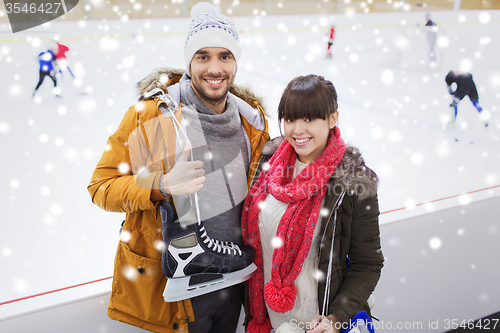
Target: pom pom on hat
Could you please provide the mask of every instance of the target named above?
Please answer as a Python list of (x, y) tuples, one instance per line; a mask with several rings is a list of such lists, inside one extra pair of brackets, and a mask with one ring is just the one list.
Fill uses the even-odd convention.
[(192, 7), (191, 14), (191, 18), (194, 19), (198, 16), (201, 15), (208, 13), (219, 14), (218, 8), (213, 5), (213, 4), (206, 2), (199, 2)]
[(220, 11), (213, 5), (206, 2), (200, 2), (193, 6), (191, 12), (192, 20), (186, 38), (184, 53), (187, 72), (190, 75), (190, 67), (191, 61), (198, 50), (207, 47), (220, 47), (229, 50), (233, 55), (237, 63), (241, 53), (238, 33), (233, 21), (229, 18), (223, 15), (218, 13)]

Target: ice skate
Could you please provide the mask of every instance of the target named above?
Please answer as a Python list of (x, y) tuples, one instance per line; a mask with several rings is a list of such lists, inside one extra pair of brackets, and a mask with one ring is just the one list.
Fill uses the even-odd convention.
[(168, 279), (163, 295), (166, 302), (172, 302), (187, 299), (231, 286), (248, 280), (255, 274), (256, 266), (254, 262), (254, 250), (250, 247), (245, 246), (241, 247), (231, 242), (223, 242), (213, 239), (207, 235), (202, 222), (195, 222), (187, 224), (179, 221), (172, 207), (166, 202), (161, 202), (160, 207), (162, 222), (163, 240), (165, 245), (162, 257), (162, 271)]

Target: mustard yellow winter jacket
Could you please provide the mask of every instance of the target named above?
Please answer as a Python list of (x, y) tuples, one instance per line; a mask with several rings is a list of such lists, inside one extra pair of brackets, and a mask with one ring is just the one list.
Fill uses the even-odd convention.
[[(159, 106), (165, 103), (158, 95), (148, 96), (154, 89), (161, 88), (160, 96), (167, 92), (167, 87), (176, 84), (182, 75), (182, 71), (163, 68), (152, 73), (138, 84), (141, 100), (128, 110), (115, 133), (109, 137), (105, 150), (93, 174), (88, 190), (94, 203), (106, 211), (127, 213), (123, 229), (130, 237), (122, 237), (116, 252), (111, 296), (108, 308), (108, 317), (154, 332), (187, 332), (187, 322), (195, 320), (190, 300), (168, 303), (163, 300), (163, 293), (167, 280), (161, 269), (162, 240), (161, 223), (158, 201), (153, 202), (154, 184), (159, 178), (159, 174), (169, 171), (175, 162), (174, 154), (165, 154), (173, 157), (159, 160), (147, 155), (163, 146), (163, 151), (175, 151), (176, 132), (171, 118), (163, 117)], [(263, 145), (269, 138), (268, 126), (264, 111), (258, 100), (250, 91), (234, 86), (230, 92), (243, 100), (252, 107), (253, 115), (240, 111), (240, 117), (251, 146), (251, 156), (248, 177), (248, 185), (252, 180), (260, 158)], [(147, 163), (148, 173), (146, 177), (134, 175), (129, 148), (129, 137), (134, 131), (142, 134), (148, 147), (140, 152)], [(175, 115), (178, 120), (182, 119), (182, 109), (178, 108)], [(144, 126), (149, 126), (146, 132)]]

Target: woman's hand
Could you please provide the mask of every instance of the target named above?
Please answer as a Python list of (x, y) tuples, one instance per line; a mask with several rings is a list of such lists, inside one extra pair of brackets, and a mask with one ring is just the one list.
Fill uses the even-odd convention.
[(310, 333), (339, 333), (342, 327), (342, 320), (335, 315), (331, 314), (331, 315), (322, 318), (321, 314), (316, 316), (311, 320), (311, 326), (316, 328), (305, 332)]

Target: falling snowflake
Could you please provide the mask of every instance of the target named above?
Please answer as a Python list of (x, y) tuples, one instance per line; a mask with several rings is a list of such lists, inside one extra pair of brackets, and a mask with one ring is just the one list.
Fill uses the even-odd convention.
[(137, 269), (131, 266), (124, 266), (122, 270), (122, 274), (126, 277), (125, 278), (131, 281), (136, 281), (139, 275), (139, 274)]
[(157, 238), (154, 242), (154, 246), (158, 251), (163, 252), (165, 250), (166, 246), (166, 245), (162, 240), (158, 239)]
[(258, 201), (258, 205), (257, 203), (259, 209), (262, 210), (264, 210), (266, 206), (265, 202), (264, 201), (260, 201), (259, 203)]
[(351, 55), (350, 53), (349, 60), (351, 63), (355, 63), (358, 62), (359, 58), (359, 55), (355, 53), (352, 53)]
[(60, 147), (64, 145), (64, 139), (60, 137), (57, 137), (54, 142), (56, 146)]
[(54, 168), (54, 164), (50, 163), (46, 163), (44, 167), (45, 171), (50, 172), (52, 172), (53, 171), (55, 167)]
[(471, 196), (467, 194), (463, 194), (458, 197), (458, 202), (459, 200), (460, 205), (467, 205), (472, 202), (472, 198)]
[(69, 161), (73, 163), (79, 163), (79, 154), (78, 150), (72, 147), (67, 147), (63, 152), (63, 156)]
[(404, 204), (406, 208), (410, 210), (415, 208), (417, 204), (417, 203), (414, 199), (410, 198), (406, 199)]
[(441, 239), (437, 237), (434, 237), (430, 239), (429, 243), (429, 247), (433, 250), (437, 250), (441, 248), (442, 244), (442, 243)]
[(316, 268), (315, 275), (316, 276), (314, 276), (316, 280), (320, 282), (325, 281), (326, 277), (326, 276), (321, 270), (317, 269)]
[(271, 242), (271, 246), (274, 248), (281, 248), (283, 245), (283, 239), (281, 237), (275, 236), (277, 237), (272, 238)]
[(127, 162), (123, 162), (118, 165), (118, 171), (122, 174), (126, 174), (130, 171), (130, 167), (128, 163)]
[(10, 128), (8, 124), (4, 122), (0, 122), (0, 132), (1, 134), (5, 134), (5, 135), (10, 133)]
[(384, 70), (381, 74), (381, 80), (383, 83), (387, 85), (391, 85), (394, 81), (394, 74), (392, 70)]
[(51, 192), (49, 187), (45, 186), (41, 188), (40, 192), (42, 196), (48, 196), (50, 193)]
[(12, 250), (10, 248), (6, 247), (4, 249), (3, 247), (2, 253), (4, 257), (10, 257), (12, 254)]
[(12, 179), (10, 182), (10, 184), (11, 188), (15, 189), (19, 187), (20, 185), (20, 184), (19, 180), (15, 179)]
[(420, 153), (415, 153), (411, 156), (411, 160), (415, 165), (419, 165), (423, 163), (424, 158), (422, 154)]
[(321, 216), (324, 217), (328, 216), (330, 212), (331, 211), (327, 208), (321, 208), (320, 213)]
[(25, 280), (20, 279), (16, 279), (13, 284), (13, 286), (16, 291), (20, 293), (26, 293), (28, 290), (29, 289), (28, 284)]
[(379, 139), (383, 137), (384, 132), (382, 128), (380, 127), (376, 127), (372, 129), (371, 133), (374, 138)]
[(395, 248), (400, 246), (401, 242), (401, 240), (397, 238), (392, 238), (388, 240), (388, 245), (391, 247), (395, 247)]
[(93, 99), (88, 98), (80, 101), (78, 105), (79, 109), (84, 113), (88, 113), (92, 112), (95, 108), (97, 104), (95, 100)]
[(479, 16), (478, 18), (481, 24), (487, 24), (491, 21), (491, 17), (489, 13), (487, 12), (482, 12)]
[(63, 209), (62, 208), (59, 204), (53, 204), (52, 206), (51, 204), (50, 211), (53, 215), (57, 216), (61, 214)]
[(45, 214), (42, 218), (42, 220), (46, 225), (51, 226), (55, 225), (56, 221), (56, 220), (53, 215), (49, 214)]
[(122, 230), (120, 233), (120, 240), (125, 243), (127, 243), (132, 239), (132, 235), (130, 231), (126, 230)]
[(390, 132), (388, 136), (390, 141), (393, 142), (397, 142), (402, 140), (403, 139), (399, 131), (395, 130), (394, 130)]
[(466, 72), (470, 72), (473, 66), (473, 64), (471, 60), (466, 58), (461, 61), (459, 66), (460, 70), (461, 71)]
[(67, 113), (67, 109), (66, 106), (62, 105), (60, 106), (59, 106), (57, 110), (58, 114), (63, 115), (65, 115)]
[(131, 56), (126, 57), (122, 60), (122, 64), (124, 68), (132, 68), (134, 66), (135, 60), (135, 56), (133, 55), (129, 55)]
[(22, 94), (22, 86), (18, 84), (14, 84), (9, 87), (9, 94), (14, 97)]

